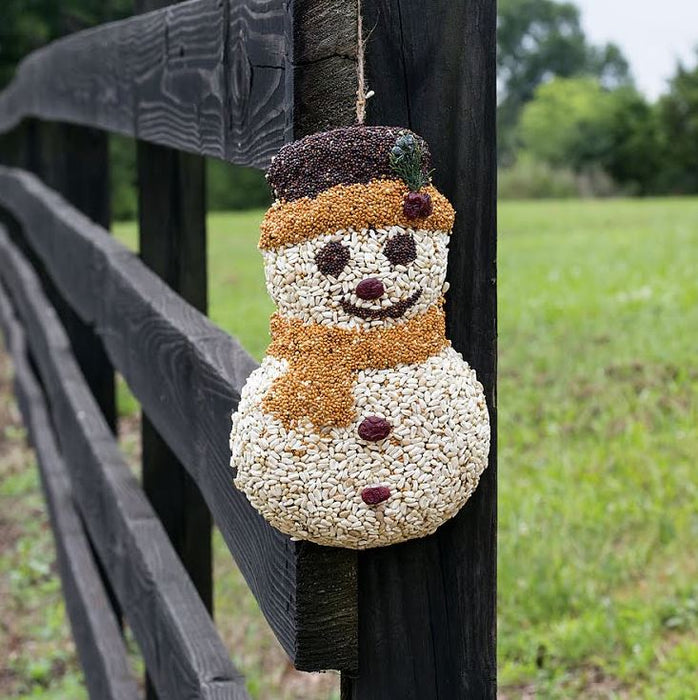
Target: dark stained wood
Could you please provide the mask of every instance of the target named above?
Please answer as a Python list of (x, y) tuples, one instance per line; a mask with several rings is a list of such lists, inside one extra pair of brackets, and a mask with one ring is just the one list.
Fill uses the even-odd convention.
[(48, 506), (56, 548), (59, 571), (69, 619), (91, 697), (109, 700), (137, 700), (138, 690), (130, 671), (125, 648), (117, 622), (90, 551), (90, 546), (74, 506), (68, 475), (54, 436), (43, 395), (28, 361), (24, 333), (16, 318), (4, 290), (0, 286), (0, 321), (13, 362), (15, 387), (21, 411), (37, 456), (43, 489)]
[[(49, 186), (62, 194), (68, 201), (98, 224), (108, 229), (110, 221), (108, 137), (106, 133), (69, 124), (42, 122), (29, 118), (16, 130), (15, 137), (20, 147), (20, 163), (38, 176)], [(48, 296), (57, 311), (67, 333), (80, 368), (112, 432), (117, 432), (117, 411), (114, 373), (100, 339), (88, 325), (84, 323), (60, 294), (24, 242), (21, 230), (13, 226), (16, 239), (37, 269)], [(113, 607), (117, 620), (121, 620), (120, 610), (110, 583), (104, 575), (103, 582)], [(96, 562), (101, 574), (105, 573), (98, 558)]]
[(356, 588), (352, 560), (345, 551), (296, 543), (269, 526), (232, 485), (228, 440), (231, 413), (239, 401), (241, 387), (256, 364), (234, 340), (176, 295), (134, 255), (27, 173), (0, 167), (0, 205), (6, 207), (23, 226), (28, 240), (53, 280), (83, 319), (95, 326), (115, 367), (122, 373), (153, 423), (197, 483), (228, 546), (274, 632), (297, 667), (306, 670), (334, 669), (353, 670), (356, 664)]
[[(139, 140), (137, 144), (137, 161), (139, 204), (139, 245), (141, 260), (175, 291), (202, 313), (207, 311), (206, 221), (205, 162), (203, 157), (174, 150)], [(144, 490), (209, 613), (213, 614), (212, 550), (211, 546), (212, 524), (210, 513), (196, 484), (150, 420), (146, 412), (142, 412), (142, 482)], [(163, 0), (135, 0), (135, 10), (140, 13), (161, 8), (173, 3)], [(155, 698), (156, 694), (147, 678), (147, 698)]]
[(450, 198), (457, 212), (449, 259), (448, 330), (454, 346), (476, 370), (484, 386), (492, 420), (492, 448), (489, 465), (476, 492), (457, 517), (439, 529), (433, 537), (359, 554), (359, 677), (343, 683), (343, 697), (364, 700), (418, 700), (496, 697), (496, 396), (495, 392), (496, 362), (495, 103), (496, 80), (495, 55), (496, 8), (494, 0), (407, 2), (399, 0), (363, 0), (364, 26), (371, 33), (367, 48), (367, 83), (377, 94), (368, 104), (369, 123), (408, 126), (427, 138), (433, 155), (435, 184)]
[(26, 168), (36, 174), (50, 187), (61, 193), (63, 197), (92, 220), (107, 229), (110, 224), (109, 165), (108, 143), (104, 132), (93, 129), (66, 124), (29, 120), (25, 134)]
[(162, 698), (247, 698), (242, 677), (233, 666), (201, 601), (169, 542), (167, 536), (127, 465), (74, 360), (67, 337), (47, 299), (35, 274), (4, 231), (0, 230), (0, 274), (18, 309), (50, 405), (53, 422), (68, 467), (75, 500), (142, 652), (151, 678)]
[(356, 120), (358, 44), (358, 2), (354, 0), (324, 0), (321, 4), (314, 0), (293, 0), (290, 5), (293, 58), (293, 138), (297, 139), (310, 133), (353, 124)]
[[(358, 45), (358, 3), (354, 0), (326, 0), (321, 3), (311, 0), (292, 0), (289, 4), (289, 40), (293, 53), (293, 85), (292, 138), (296, 139), (315, 132), (353, 124), (356, 120)], [(324, 547), (307, 542), (296, 544), (296, 596), (302, 612), (297, 619), (297, 645), (299, 649), (314, 650), (310, 657), (319, 653), (318, 642), (342, 647), (345, 661), (342, 670), (356, 672), (358, 656), (358, 588), (356, 551)], [(309, 611), (321, 601), (327, 626), (326, 633), (319, 635), (314, 614)], [(312, 668), (300, 655), (295, 658), (296, 668)], [(344, 639), (334, 637), (333, 630), (343, 628)], [(332, 580), (332, 587), (326, 587), (330, 576)]]
[[(20, 66), (15, 80), (0, 96), (0, 132), (8, 131), (26, 116), (85, 125), (198, 154), (212, 156), (240, 164), (265, 167), (283, 144), (292, 138), (294, 127), (294, 85), (299, 84), (306, 103), (323, 112), (328, 124), (350, 123), (354, 117), (350, 108), (357, 88), (350, 78), (356, 66), (343, 29), (340, 43), (325, 39), (311, 55), (304, 49), (299, 55), (299, 74), (294, 74), (294, 52), (291, 45), (293, 9), (283, 0), (195, 0), (88, 30), (60, 40), (31, 54)], [(348, 11), (338, 14), (332, 8), (353, 3), (333, 0), (324, 11), (322, 4), (296, 0), (301, 17), (324, 16), (323, 30), (329, 38), (339, 34)]]
[[(108, 149), (107, 134), (90, 128), (79, 128), (69, 124), (47, 123), (32, 119), (26, 121), (14, 136), (19, 150), (15, 157), (17, 164), (34, 173), (50, 187), (60, 193), (74, 206), (107, 230), (110, 224)], [(117, 419), (114, 374), (100, 340), (88, 325), (83, 323), (48, 280), (42, 276), (47, 292), (58, 312), (70, 338), (72, 346), (80, 367), (87, 380), (110, 427), (115, 433)]]

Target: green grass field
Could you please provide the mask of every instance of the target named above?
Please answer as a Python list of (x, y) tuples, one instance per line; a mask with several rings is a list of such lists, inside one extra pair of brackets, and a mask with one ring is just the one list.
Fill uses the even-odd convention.
[(525, 687), (546, 698), (593, 697), (698, 698), (698, 582), (695, 543), (698, 532), (698, 401), (698, 275), (698, 200), (651, 200), (508, 204), (500, 207), (500, 410), (499, 650), (501, 684), (516, 698)]
[[(503, 698), (637, 698), (679, 700), (698, 697), (698, 560), (694, 546), (698, 535), (698, 349), (698, 199), (504, 203), (500, 206), (499, 303), (499, 344), (499, 637), (500, 693)], [(261, 357), (268, 341), (267, 320), (272, 307), (265, 291), (256, 240), (260, 212), (210, 216), (210, 313), (215, 322), (238, 337), (254, 356)], [(336, 691), (333, 679), (300, 680), (294, 690), (293, 680), (219, 538), (216, 542), (217, 621), (256, 698), (326, 698)], [(0, 499), (28, 498), (39, 509), (35, 478), (18, 474), (0, 484)], [(27, 690), (43, 697), (64, 697), (39, 693), (47, 681), (30, 681), (40, 673), (18, 649), (13, 668)], [(24, 537), (18, 535), (17, 546), (0, 554), (0, 573), (21, 566)], [(59, 662), (69, 669), (55, 683), (74, 683), (74, 662), (59, 643)], [(134, 247), (134, 225), (118, 225), (115, 234)], [(121, 392), (123, 411), (134, 409), (126, 391)], [(65, 635), (62, 612), (55, 612), (56, 626)], [(48, 583), (53, 602), (59, 606), (55, 584)]]

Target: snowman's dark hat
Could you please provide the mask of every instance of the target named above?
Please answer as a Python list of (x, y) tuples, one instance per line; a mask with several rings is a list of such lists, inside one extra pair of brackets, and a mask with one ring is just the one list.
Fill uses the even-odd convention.
[(267, 179), (276, 197), (284, 202), (306, 197), (313, 197), (334, 186), (344, 184), (366, 183), (378, 179), (394, 179), (396, 175), (391, 163), (390, 155), (398, 140), (406, 135), (414, 140), (421, 154), (421, 169), (424, 180), (428, 182), (431, 165), (431, 159), (428, 146), (424, 140), (412, 132), (401, 127), (369, 126), (353, 126), (313, 134), (283, 147), (273, 161), (267, 172)]
[(430, 155), (425, 141), (408, 130), (397, 127), (373, 127), (357, 126), (329, 131), (310, 136), (282, 148), (266, 175), (278, 198), (267, 212), (261, 225), (260, 249), (270, 249), (285, 245), (294, 245), (321, 235), (351, 229), (383, 229), (395, 226), (433, 231), (451, 231), (453, 224), (454, 211), (447, 199), (430, 184)]

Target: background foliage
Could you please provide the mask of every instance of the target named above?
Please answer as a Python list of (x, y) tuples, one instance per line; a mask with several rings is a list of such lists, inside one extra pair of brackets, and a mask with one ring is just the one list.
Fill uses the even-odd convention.
[[(581, 27), (579, 10), (573, 3), (550, 0), (500, 0), (498, 32), (499, 107), (499, 160), (503, 169), (500, 196), (582, 196), (620, 193), (637, 195), (698, 193), (698, 59), (693, 67), (679, 65), (666, 93), (654, 105), (635, 89), (628, 64), (616, 44), (590, 45)], [(552, 187), (546, 189), (538, 176), (529, 181), (529, 188), (522, 187), (526, 174), (548, 172)], [(569, 184), (571, 171), (576, 187), (560, 187), (557, 178)]]
[[(666, 93), (653, 104), (634, 88), (628, 62), (616, 44), (594, 45), (586, 37), (580, 21), (580, 11), (574, 3), (551, 0), (500, 0), (498, 7), (498, 116), (500, 176), (500, 197), (523, 198), (697, 193), (698, 189), (698, 55), (694, 66), (679, 65)], [(99, 23), (129, 15), (133, 0), (4, 0), (0, 28), (0, 86), (9, 81), (20, 58), (56, 37)], [(208, 164), (208, 197), (211, 210), (244, 209), (268, 205), (270, 194), (261, 172), (212, 161)], [(135, 152), (133, 143), (121, 137), (112, 137), (112, 208), (115, 219), (133, 219), (137, 213), (135, 186)]]
[(517, 147), (516, 128), (521, 111), (526, 103), (533, 99), (537, 88), (553, 76), (568, 77), (583, 75), (593, 76), (608, 89), (631, 82), (628, 65), (619, 48), (613, 44), (597, 47), (589, 44), (581, 27), (579, 9), (571, 2), (558, 3), (553, 0), (501, 0), (498, 4), (498, 79), (500, 90), (498, 117), (500, 133), (500, 155), (503, 162), (509, 163), (514, 159)]

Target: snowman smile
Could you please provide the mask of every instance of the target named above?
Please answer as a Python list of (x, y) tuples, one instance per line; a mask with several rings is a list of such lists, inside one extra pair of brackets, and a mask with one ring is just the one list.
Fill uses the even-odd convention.
[(360, 307), (344, 299), (340, 303), (345, 313), (353, 315), (365, 320), (380, 320), (388, 318), (399, 318), (405, 314), (407, 310), (416, 304), (422, 294), (422, 288), (420, 287), (412, 294), (406, 298), (388, 306), (375, 309), (368, 307)]

